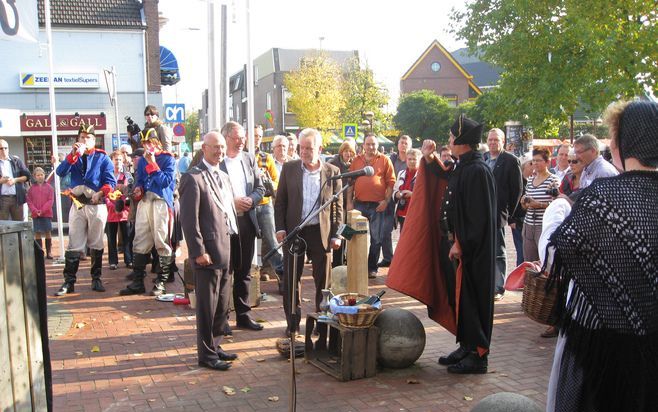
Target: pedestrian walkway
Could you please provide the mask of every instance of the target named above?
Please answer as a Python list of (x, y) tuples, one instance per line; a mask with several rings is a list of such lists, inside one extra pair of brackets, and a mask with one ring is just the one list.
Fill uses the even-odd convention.
[[(239, 358), (227, 373), (197, 367), (194, 311), (187, 307), (160, 302), (149, 296), (119, 296), (118, 291), (125, 286), (128, 269), (109, 271), (105, 262), (103, 276), (107, 292), (97, 293), (90, 290), (89, 260), (81, 262), (75, 293), (61, 298), (51, 296), (61, 286), (63, 265), (48, 263), (49, 324), (57, 330), (50, 333), (55, 411), (203, 411), (242, 412), (266, 410), (287, 411), (290, 391), (290, 363), (275, 350), (276, 339), (283, 337), (286, 325), (281, 301), (275, 280), (261, 283), (261, 290), (269, 296), (254, 312), (254, 317), (266, 327), (261, 333), (233, 328), (234, 336), (223, 344), (224, 350), (238, 354)], [(528, 319), (520, 310), (520, 293), (507, 293), (505, 299), (495, 304), (495, 322), (488, 375), (448, 375), (445, 368), (437, 364), (438, 357), (456, 348), (453, 336), (428, 318), (425, 307), (416, 301), (388, 289), (383, 301), (384, 308), (399, 307), (412, 311), (424, 324), (427, 335), (426, 348), (420, 359), (410, 368), (400, 370), (380, 369), (375, 377), (342, 383), (301, 360), (297, 361), (297, 411), (468, 411), (486, 395), (505, 391), (524, 394), (544, 406), (555, 340), (538, 337), (545, 327)], [(303, 279), (303, 313), (312, 310), (313, 281), (308, 272)], [(385, 287), (385, 269), (378, 278), (370, 281), (370, 292), (375, 293)], [(184, 290), (178, 279), (170, 288), (176, 293)], [(229, 396), (224, 387), (233, 388), (235, 393)]]

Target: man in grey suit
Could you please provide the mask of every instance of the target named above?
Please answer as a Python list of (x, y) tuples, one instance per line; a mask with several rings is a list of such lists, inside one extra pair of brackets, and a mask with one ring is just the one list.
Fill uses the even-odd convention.
[(219, 164), (225, 155), (226, 145), (225, 138), (216, 132), (210, 132), (204, 136), (202, 145), (203, 159), (186, 173), (182, 175), (179, 187), (181, 211), (181, 222), (188, 249), (188, 254), (194, 270), (196, 298), (197, 348), (199, 366), (217, 370), (227, 370), (231, 365), (228, 361), (236, 360), (237, 355), (224, 352), (219, 345), (221, 341), (228, 314), (230, 272), (233, 261), (232, 257), (239, 253), (238, 229), (233, 201), (233, 192), (227, 175), (219, 169)]
[(222, 127), (221, 132), (226, 141), (226, 156), (220, 164), (220, 169), (228, 174), (234, 193), (234, 202), (237, 213), (241, 254), (240, 259), (240, 265), (236, 267), (234, 274), (233, 289), (233, 298), (236, 314), (236, 323), (238, 327), (257, 331), (263, 329), (262, 325), (254, 321), (250, 316), (249, 293), (251, 264), (254, 253), (255, 238), (261, 236), (257, 218), (256, 207), (261, 201), (265, 192), (260, 176), (260, 171), (253, 155), (243, 151), (245, 143), (245, 131), (241, 125), (230, 120)]
[[(283, 164), (275, 204), (275, 216), (276, 234), (278, 242), (282, 242), (287, 235), (311, 214), (341, 190), (342, 184), (340, 179), (329, 180), (333, 176), (340, 175), (340, 169), (322, 161), (319, 156), (323, 138), (317, 130), (308, 128), (300, 132), (300, 160), (293, 160)], [(303, 228), (299, 234), (306, 246), (306, 253), (302, 251), (297, 262), (297, 272), (293, 278), (292, 267), (293, 260), (289, 250), (291, 245), (283, 245), (284, 259), (284, 309), (287, 321), (286, 335), (298, 332), (301, 314), (299, 286), (295, 298), (295, 311), (291, 313), (291, 302), (292, 278), (299, 284), (304, 262), (303, 258), (308, 252), (311, 257), (315, 290), (315, 304), (317, 312), (322, 298), (321, 291), (325, 286), (326, 278), (331, 262), (331, 249), (339, 249), (341, 241), (336, 234), (338, 225), (342, 220), (342, 194), (335, 203), (322, 211)]]

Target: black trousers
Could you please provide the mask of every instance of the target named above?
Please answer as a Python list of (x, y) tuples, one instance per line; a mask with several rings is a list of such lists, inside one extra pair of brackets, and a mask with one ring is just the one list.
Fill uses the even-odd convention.
[(118, 264), (117, 239), (118, 231), (119, 227), (121, 230), (122, 240), (124, 255), (124, 264), (132, 263), (132, 251), (131, 246), (129, 222), (125, 221), (120, 222), (107, 222), (106, 230), (108, 241), (108, 258), (109, 264)]
[(230, 273), (228, 269), (202, 269), (194, 269), (195, 284), (196, 306), (197, 348), (198, 360), (202, 362), (210, 362), (218, 359), (216, 348), (220, 345), (229, 309), (229, 291)]
[(251, 265), (255, 249), (256, 231), (248, 215), (240, 216), (237, 220), (239, 231), (240, 247), (241, 251), (239, 264), (235, 270), (233, 282), (233, 300), (237, 317), (248, 315), (251, 309), (249, 302), (249, 295), (251, 276)]
[(315, 310), (319, 312), (319, 305), (322, 300), (322, 294), (321, 290), (325, 287), (325, 282), (332, 253), (323, 247), (320, 232), (319, 224), (308, 226), (302, 229), (299, 236), (304, 242), (307, 249), (298, 256), (297, 263), (297, 271), (294, 277), (297, 286), (296, 290), (294, 306), (294, 314), (291, 310), (291, 299), (293, 272), (293, 256), (290, 252), (290, 245), (283, 245), (284, 259), (284, 310), (288, 326), (288, 330), (298, 331), (301, 317), (300, 295), (301, 297), (300, 284), (304, 263), (304, 257), (308, 254), (312, 260), (312, 274), (315, 286)]

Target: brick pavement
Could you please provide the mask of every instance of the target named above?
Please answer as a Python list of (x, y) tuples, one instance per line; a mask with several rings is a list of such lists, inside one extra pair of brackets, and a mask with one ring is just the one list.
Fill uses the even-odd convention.
[[(62, 298), (51, 296), (60, 285), (62, 265), (49, 264), (47, 282), (50, 308), (57, 308), (51, 315), (51, 325), (58, 325), (59, 332), (51, 335), (55, 411), (147, 411), (151, 410), (243, 412), (265, 410), (288, 411), (290, 364), (275, 351), (275, 340), (283, 335), (285, 320), (275, 281), (263, 282), (261, 288), (271, 298), (253, 310), (255, 317), (265, 325), (265, 331), (257, 332), (234, 329), (234, 336), (223, 344), (224, 349), (240, 355), (229, 372), (216, 372), (197, 367), (194, 311), (186, 307), (156, 301), (150, 296), (121, 297), (118, 292), (126, 283), (127, 268), (110, 272), (105, 263), (103, 277), (108, 292), (97, 293), (90, 290), (89, 261), (82, 261), (75, 293)], [(555, 340), (539, 338), (544, 327), (525, 317), (520, 309), (520, 293), (507, 293), (504, 300), (495, 304), (495, 322), (488, 375), (450, 376), (436, 361), (438, 356), (455, 349), (454, 336), (427, 318), (425, 307), (415, 300), (389, 290), (384, 299), (384, 307), (400, 307), (414, 312), (426, 327), (427, 341), (424, 353), (412, 367), (400, 370), (380, 369), (375, 377), (347, 382), (339, 382), (302, 360), (297, 362), (297, 411), (468, 411), (481, 399), (489, 394), (506, 391), (524, 394), (544, 406)], [(303, 276), (304, 314), (311, 309), (312, 278)], [(384, 287), (386, 270), (381, 270), (378, 278), (370, 281), (370, 289), (373, 293)], [(235, 388), (236, 394), (228, 397), (222, 390), (223, 385)], [(183, 292), (178, 279), (171, 291)], [(418, 384), (407, 384), (408, 379), (418, 380)], [(279, 401), (267, 400), (278, 395)], [(97, 345), (99, 352), (91, 351)]]

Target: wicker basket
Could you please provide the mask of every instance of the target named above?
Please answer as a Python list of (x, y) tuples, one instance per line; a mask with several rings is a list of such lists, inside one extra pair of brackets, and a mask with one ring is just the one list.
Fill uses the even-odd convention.
[[(335, 314), (340, 324), (347, 327), (354, 328), (369, 328), (373, 324), (375, 319), (381, 310), (382, 309), (371, 307), (367, 309), (361, 309), (355, 314), (339, 313)], [(368, 297), (369, 296), (353, 293), (339, 294), (338, 297), (347, 305), (350, 298), (357, 299), (357, 301)]]
[(557, 294), (557, 288), (553, 288), (547, 295), (545, 288), (548, 279), (543, 274), (527, 268), (526, 273), (521, 308), (527, 316), (537, 322), (546, 325), (554, 325), (556, 321), (553, 311)]

